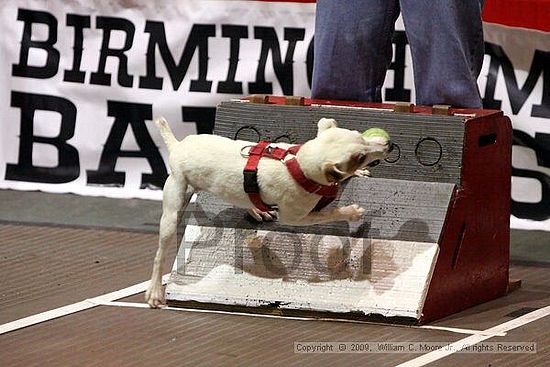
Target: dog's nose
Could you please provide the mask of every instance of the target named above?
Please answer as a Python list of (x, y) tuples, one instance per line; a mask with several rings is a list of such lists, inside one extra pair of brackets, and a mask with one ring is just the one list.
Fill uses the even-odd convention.
[(389, 145), (388, 149), (388, 153), (391, 153), (393, 151), (394, 147), (394, 143), (391, 141), (389, 141), (388, 145)]

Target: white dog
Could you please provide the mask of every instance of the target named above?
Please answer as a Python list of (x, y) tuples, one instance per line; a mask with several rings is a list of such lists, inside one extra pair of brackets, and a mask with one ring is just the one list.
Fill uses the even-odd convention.
[[(175, 237), (179, 211), (184, 210), (188, 202), (189, 193), (193, 191), (206, 191), (216, 195), (221, 199), (238, 207), (248, 209), (250, 214), (258, 221), (274, 219), (275, 212), (263, 212), (256, 208), (243, 188), (243, 169), (247, 160), (243, 155), (243, 151), (256, 144), (251, 142), (235, 140), (213, 135), (196, 135), (188, 136), (180, 141), (175, 138), (165, 119), (159, 118), (156, 123), (169, 150), (169, 165), (171, 172), (164, 186), (163, 199), (163, 212), (160, 222), (159, 245), (154, 262), (151, 282), (145, 296), (147, 303), (153, 308), (159, 307), (164, 301), (164, 294), (161, 282), (161, 268), (166, 247)], [(321, 119), (318, 123), (318, 136), (302, 145), (295, 157), (304, 175), (310, 180), (322, 185), (334, 185), (354, 175), (369, 175), (367, 167), (385, 157), (391, 150), (392, 145), (387, 135), (364, 137), (361, 133), (337, 127), (336, 121), (332, 119)], [(307, 192), (297, 183), (282, 160), (262, 158), (258, 164), (257, 179), (262, 202), (278, 207), (278, 218), (281, 223), (291, 225), (309, 225), (337, 221), (360, 221), (365, 210), (356, 204), (319, 211), (312, 211), (321, 198), (318, 194)], [(286, 150), (292, 145), (279, 143), (273, 145)]]

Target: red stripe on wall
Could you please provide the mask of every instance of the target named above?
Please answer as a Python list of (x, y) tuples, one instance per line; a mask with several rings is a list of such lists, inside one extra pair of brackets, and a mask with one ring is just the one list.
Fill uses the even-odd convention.
[[(550, 32), (550, 0), (485, 0), (483, 15), (484, 21), (501, 24), (514, 27), (518, 27), (534, 29), (546, 32)], [(256, 0), (259, 1), (284, 2), (314, 3), (316, 0)]]
[(317, 1), (315, 0), (253, 0), (256, 1), (274, 2), (290, 2), (307, 3), (314, 3)]
[(501, 24), (514, 27), (518, 27), (534, 29), (546, 32), (550, 32), (550, 0), (486, 0), (483, 13), (483, 19), (488, 22)]

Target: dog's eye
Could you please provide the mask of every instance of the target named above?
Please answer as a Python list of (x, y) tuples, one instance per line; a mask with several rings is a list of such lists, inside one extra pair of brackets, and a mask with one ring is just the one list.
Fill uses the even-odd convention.
[(358, 157), (358, 162), (359, 164), (363, 164), (367, 158), (367, 156), (362, 154)]
[(380, 160), (375, 160), (371, 162), (366, 166), (370, 167), (374, 167), (377, 166), (380, 162)]

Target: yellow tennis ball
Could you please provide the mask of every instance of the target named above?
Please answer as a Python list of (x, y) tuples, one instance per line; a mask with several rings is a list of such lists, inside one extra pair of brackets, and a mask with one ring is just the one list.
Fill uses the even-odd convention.
[(362, 136), (366, 138), (373, 137), (380, 137), (390, 140), (390, 137), (388, 133), (384, 130), (380, 128), (370, 128), (362, 133)]

